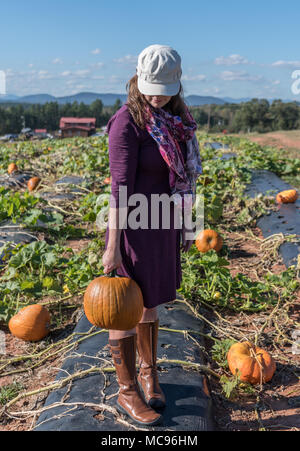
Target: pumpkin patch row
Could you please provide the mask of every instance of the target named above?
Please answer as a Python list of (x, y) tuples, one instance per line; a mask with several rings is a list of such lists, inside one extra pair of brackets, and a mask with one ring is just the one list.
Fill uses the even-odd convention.
[[(198, 189), (205, 189), (208, 215), (204, 230), (197, 237), (192, 250), (184, 263), (184, 295), (193, 301), (201, 298), (204, 285), (199, 275), (204, 272), (203, 267), (210, 270), (208, 277), (207, 298), (216, 309), (220, 306), (230, 306), (230, 301), (242, 310), (249, 311), (253, 308), (268, 308), (268, 301), (264, 304), (259, 298), (263, 285), (251, 292), (252, 285), (247, 285), (246, 278), (223, 283), (226, 277), (225, 257), (221, 258), (217, 255), (223, 248), (223, 237), (213, 228), (217, 221), (221, 222), (224, 218), (223, 213), (228, 205), (234, 206), (234, 201), (239, 197), (242, 190), (240, 180), (247, 181), (247, 172), (240, 169), (238, 160), (233, 163), (215, 160), (211, 165), (212, 149), (202, 150), (202, 154), (207, 161), (204, 166), (205, 174), (199, 181)], [(83, 306), (87, 317), (91, 323), (104, 328), (115, 328), (122, 330), (135, 325), (139, 320), (141, 301), (141, 294), (138, 287), (123, 277), (109, 276), (101, 276), (101, 267), (93, 262), (99, 262), (99, 247), (94, 251), (92, 241), (91, 250), (84, 255), (69, 261), (69, 273), (65, 267), (58, 265), (52, 273), (41, 278), (44, 291), (40, 291), (39, 297), (32, 296), (31, 280), (23, 278), (24, 287), (23, 294), (31, 291), (30, 302), (43, 302), (43, 296), (48, 295), (47, 288), (53, 297), (61, 297), (60, 285), (64, 287), (64, 293), (71, 296), (79, 286), (84, 290)], [(39, 162), (34, 166), (41, 168), (39, 180), (32, 190), (39, 188), (42, 179), (45, 184), (47, 171), (51, 172), (52, 180), (66, 175), (91, 176), (99, 180), (108, 192), (110, 183), (107, 150), (107, 144), (104, 139), (98, 141), (74, 139), (71, 143), (53, 142), (40, 152), (41, 157), (34, 161), (35, 149), (33, 144), (28, 145), (28, 154), (33, 154), (32, 161)], [(242, 341), (239, 353), (228, 352), (228, 364), (233, 375), (237, 374), (254, 384), (267, 381), (271, 373), (261, 371), (264, 366), (274, 368), (273, 364), (261, 350), (250, 343)], [(34, 341), (42, 339), (46, 329), (48, 335), (50, 321), (47, 315), (41, 316), (36, 308), (21, 327), (25, 317), (21, 314), (21, 322), (11, 318), (10, 327), (12, 333), (24, 340)], [(95, 220), (94, 209), (98, 193), (91, 190), (83, 197), (86, 225), (91, 229)], [(126, 311), (125, 324), (120, 323), (119, 313), (124, 311), (124, 305), (128, 306), (128, 296), (133, 300), (134, 312)], [(73, 210), (79, 216), (70, 216), (75, 224), (83, 223), (79, 204), (73, 201)], [(251, 148), (251, 159), (248, 164), (255, 164), (257, 153)], [(242, 304), (243, 289), (248, 296), (247, 303)], [(34, 335), (37, 322), (39, 323), (40, 335)], [(19, 165), (23, 165), (23, 159), (13, 156)], [(284, 202), (290, 196), (284, 197), (281, 192), (280, 202)], [(33, 167), (30, 161), (23, 166), (29, 169)], [(269, 159), (260, 157), (259, 165)], [(46, 259), (52, 261), (51, 249)], [(66, 236), (70, 233), (72, 227), (68, 225)], [(64, 237), (58, 228), (59, 240)], [(266, 287), (273, 287), (271, 281)], [(15, 166), (12, 173), (19, 169)], [(246, 351), (240, 352), (246, 346)], [(6, 172), (7, 160), (4, 168)], [(247, 158), (247, 148), (245, 154)]]

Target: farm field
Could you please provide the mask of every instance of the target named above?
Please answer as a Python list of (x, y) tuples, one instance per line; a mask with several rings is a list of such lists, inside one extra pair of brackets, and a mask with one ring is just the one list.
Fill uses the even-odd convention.
[[(216, 374), (209, 377), (217, 430), (300, 430), (300, 397), (299, 374), (300, 353), (293, 353), (293, 332), (299, 329), (300, 285), (300, 258), (297, 265), (286, 268), (279, 255), (279, 246), (286, 241), (299, 241), (299, 236), (277, 234), (265, 239), (255, 223), (260, 216), (278, 208), (274, 196), (261, 196), (251, 199), (244, 195), (244, 189), (251, 179), (250, 169), (265, 169), (273, 172), (296, 188), (300, 187), (300, 133), (288, 136), (298, 147), (289, 147), (296, 153), (283, 152), (277, 136), (276, 143), (255, 141), (258, 137), (227, 136), (198, 134), (204, 174), (198, 180), (196, 193), (205, 195), (205, 228), (215, 229), (222, 237), (224, 244), (219, 252), (212, 250), (201, 254), (194, 244), (187, 254), (182, 254), (183, 280), (178, 295), (205, 324), (205, 347), (203, 351), (207, 365)], [(0, 144), (0, 326), (2, 349), (0, 356), (0, 430), (32, 430), (48, 395), (55, 386), (54, 380), (67, 352), (76, 348), (72, 333), (75, 325), (82, 314), (83, 295), (89, 282), (103, 273), (101, 258), (104, 248), (104, 231), (97, 228), (96, 219), (101, 207), (107, 206), (110, 190), (107, 136), (100, 137)], [(272, 380), (265, 384), (255, 386), (241, 381), (229, 371), (226, 355), (232, 343), (247, 340), (267, 350), (275, 359), (277, 368)], [(26, 342), (12, 336), (8, 328), (8, 321), (21, 307), (36, 303), (44, 305), (51, 313), (51, 329), (49, 335), (37, 342)], [(225, 160), (219, 158), (223, 152), (205, 146), (206, 141), (217, 141), (227, 145), (237, 154), (237, 158)], [(27, 179), (37, 175), (42, 181), (36, 190), (28, 192)], [(13, 161), (19, 170), (8, 176), (7, 169)], [(66, 377), (65, 384), (72, 384), (72, 380)], [(96, 329), (92, 327), (90, 333), (96, 333)]]
[[(263, 146), (268, 146), (276, 148), (282, 151), (287, 156), (290, 158), (300, 158), (300, 130), (285, 130), (281, 131), (277, 131), (265, 133), (249, 133), (231, 136), (239, 136), (241, 137), (257, 143)], [(296, 186), (299, 188), (299, 184)]]
[(296, 158), (299, 157), (300, 147), (300, 130), (280, 130), (266, 133), (251, 133), (236, 135), (232, 136), (239, 136), (243, 138), (249, 139), (251, 141), (256, 142), (262, 145), (270, 146), (278, 148), (283, 150), (285, 149), (289, 151), (294, 150), (294, 155), (290, 155)]

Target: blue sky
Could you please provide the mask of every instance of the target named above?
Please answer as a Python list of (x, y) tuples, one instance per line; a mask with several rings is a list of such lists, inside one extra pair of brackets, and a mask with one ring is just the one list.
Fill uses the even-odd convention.
[(291, 91), (293, 71), (300, 69), (299, 29), (300, 19), (300, 2), (295, 0), (226, 1), (216, 0), (212, 2), (199, 0), (152, 0), (148, 2), (141, 0), (3, 0), (0, 4), (0, 69), (6, 74), (6, 92), (18, 95), (45, 93), (61, 96), (84, 91), (126, 93), (126, 83), (135, 73), (137, 56), (147, 46), (153, 44), (167, 44), (175, 48), (182, 57), (183, 83), (185, 95), (195, 94), (216, 96), (274, 98), (300, 100), (300, 95)]

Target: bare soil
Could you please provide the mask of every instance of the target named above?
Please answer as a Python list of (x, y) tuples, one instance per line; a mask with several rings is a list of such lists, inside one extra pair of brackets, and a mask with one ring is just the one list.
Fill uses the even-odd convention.
[[(210, 381), (214, 407), (214, 415), (218, 430), (223, 431), (252, 431), (256, 430), (285, 431), (300, 431), (300, 425), (300, 353), (296, 355), (292, 354), (292, 345), (279, 339), (270, 352), (276, 361), (277, 369), (271, 381), (259, 388), (255, 395), (244, 395), (228, 400), (221, 392), (219, 383), (212, 377)], [(256, 238), (264, 239), (259, 228), (251, 229), (254, 235), (254, 239), (248, 234), (230, 233), (226, 238), (230, 243), (231, 252), (229, 258), (231, 274), (235, 275), (240, 272), (257, 281), (265, 267), (259, 265), (264, 256), (260, 249), (259, 243)], [(257, 330), (261, 327), (266, 318), (266, 313), (240, 314), (224, 312), (221, 316), (232, 324), (239, 326), (245, 335)], [(300, 304), (300, 289), (295, 301), (290, 307), (288, 312), (290, 323), (299, 322)], [(280, 259), (268, 268), (273, 274), (279, 274), (287, 268)], [(266, 342), (264, 348), (268, 350), (269, 337), (273, 335), (276, 325), (271, 321), (265, 331)], [(215, 317), (211, 312), (207, 312), (207, 317), (214, 321)], [(207, 341), (207, 349), (211, 348), (211, 342)]]
[(263, 146), (268, 146), (275, 147), (289, 153), (290, 157), (300, 158), (300, 130), (292, 130), (290, 131), (280, 131), (265, 133), (254, 133), (240, 134), (235, 136), (242, 137), (259, 144)]

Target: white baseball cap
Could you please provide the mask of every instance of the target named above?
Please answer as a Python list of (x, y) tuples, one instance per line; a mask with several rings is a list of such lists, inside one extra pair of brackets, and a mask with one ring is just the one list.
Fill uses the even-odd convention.
[(181, 63), (181, 58), (177, 52), (171, 47), (164, 45), (151, 45), (144, 49), (138, 56), (138, 63), (136, 69), (138, 80), (138, 88), (141, 93), (145, 95), (160, 95), (173, 96), (179, 93), (180, 89), (180, 78), (182, 74)]

